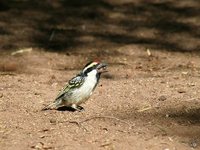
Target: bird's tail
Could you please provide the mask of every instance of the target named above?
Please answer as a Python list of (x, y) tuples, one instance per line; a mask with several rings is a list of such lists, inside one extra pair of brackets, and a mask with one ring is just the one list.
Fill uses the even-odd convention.
[(42, 107), (42, 111), (54, 109), (57, 109), (57, 106), (55, 102), (52, 103), (48, 105), (43, 108)]
[(54, 102), (46, 106), (42, 109), (42, 111), (47, 110), (51, 110), (49, 109), (53, 110), (51, 109), (57, 109), (57, 108), (62, 106), (62, 99), (56, 99)]

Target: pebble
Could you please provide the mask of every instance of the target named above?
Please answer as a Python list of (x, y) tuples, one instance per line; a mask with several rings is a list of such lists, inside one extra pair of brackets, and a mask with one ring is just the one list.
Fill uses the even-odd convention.
[(31, 146), (31, 148), (38, 149), (42, 149), (44, 144), (45, 143), (40, 142), (39, 143), (33, 146)]
[(158, 100), (161, 101), (165, 101), (167, 99), (166, 96), (163, 95), (159, 97)]
[(50, 119), (50, 123), (55, 124), (56, 124), (56, 119)]
[(178, 89), (178, 93), (185, 93), (187, 92), (183, 89)]
[(195, 148), (199, 145), (197, 144), (196, 140), (192, 140), (189, 145), (191, 146), (189, 147)]

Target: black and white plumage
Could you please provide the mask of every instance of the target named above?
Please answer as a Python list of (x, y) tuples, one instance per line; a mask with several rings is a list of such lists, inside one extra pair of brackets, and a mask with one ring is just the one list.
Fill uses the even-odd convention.
[(84, 109), (79, 105), (81, 104), (88, 100), (90, 96), (94, 90), (98, 83), (101, 75), (101, 73), (106, 72), (106, 68), (107, 64), (103, 63), (95, 62), (91, 62), (87, 64), (79, 74), (72, 78), (60, 92), (57, 96), (54, 102), (47, 106), (42, 109), (43, 110), (52, 109), (56, 109), (63, 106), (71, 107), (79, 111), (82, 109)]

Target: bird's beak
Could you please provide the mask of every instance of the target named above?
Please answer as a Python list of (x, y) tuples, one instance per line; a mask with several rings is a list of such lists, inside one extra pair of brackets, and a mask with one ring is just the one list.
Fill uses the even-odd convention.
[(97, 67), (98, 74), (99, 73), (109, 72), (107, 70), (107, 64), (105, 63), (100, 63)]

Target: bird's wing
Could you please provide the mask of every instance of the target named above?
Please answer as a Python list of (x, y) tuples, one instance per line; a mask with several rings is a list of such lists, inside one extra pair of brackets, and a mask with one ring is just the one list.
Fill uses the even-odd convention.
[(74, 77), (70, 80), (69, 81), (65, 86), (60, 92), (57, 96), (55, 100), (60, 99), (63, 95), (64, 97), (64, 94), (68, 93), (69, 94), (72, 92), (69, 92), (75, 88), (79, 88), (84, 82), (84, 77), (83, 77), (79, 75), (75, 76), (77, 77)]

